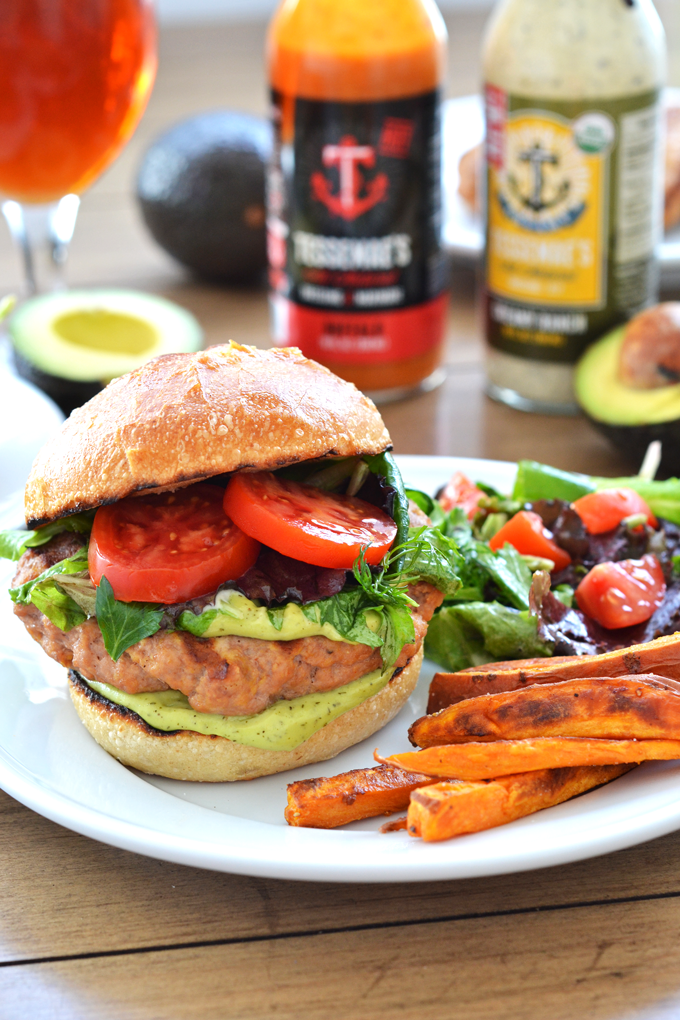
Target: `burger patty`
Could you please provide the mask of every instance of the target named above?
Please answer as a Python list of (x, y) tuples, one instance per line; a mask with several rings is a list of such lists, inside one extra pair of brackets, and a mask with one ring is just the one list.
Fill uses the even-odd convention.
[[(82, 674), (86, 679), (104, 682), (130, 694), (176, 689), (186, 695), (193, 710), (230, 716), (254, 715), (279, 700), (332, 690), (381, 667), (380, 650), (364, 645), (333, 641), (321, 636), (285, 641), (272, 641), (234, 636), (202, 639), (184, 631), (161, 630), (127, 649), (116, 662), (106, 652), (98, 622), (92, 618), (64, 633), (34, 606), (16, 604), (14, 610), (32, 636), (50, 657)], [(70, 533), (60, 535), (38, 549), (26, 551), (20, 559), (13, 587), (37, 577), (43, 570), (77, 551), (83, 540)], [(403, 668), (420, 646), (433, 612), (442, 603), (443, 595), (429, 583), (419, 582), (409, 587), (409, 593), (419, 604), (412, 609), (416, 641), (404, 647), (394, 669)]]

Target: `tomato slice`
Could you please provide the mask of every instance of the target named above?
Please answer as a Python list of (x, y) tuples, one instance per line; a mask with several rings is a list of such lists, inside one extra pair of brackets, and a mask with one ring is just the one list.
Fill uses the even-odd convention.
[(577, 499), (572, 505), (590, 534), (600, 534), (611, 530), (619, 525), (625, 518), (639, 514), (644, 514), (649, 525), (656, 529), (658, 523), (645, 500), (634, 490), (627, 488), (614, 488), (591, 493)]
[(531, 511), (519, 511), (503, 526), (489, 542), (490, 548), (495, 551), (501, 549), (505, 543), (510, 543), (519, 553), (550, 559), (555, 563), (554, 570), (559, 571), (567, 567), (572, 562), (569, 554), (554, 542), (552, 533), (545, 527), (539, 515)]
[(655, 555), (647, 554), (639, 560), (628, 560), (601, 563), (592, 568), (576, 589), (575, 595), (578, 606), (586, 614), (608, 629), (616, 629), (647, 621), (663, 602), (666, 586), (661, 566)]
[(230, 480), (224, 495), (224, 510), (243, 531), (282, 554), (313, 565), (350, 569), (362, 548), (367, 546), (366, 559), (369, 564), (378, 564), (393, 543), (397, 532), (396, 524), (389, 516), (375, 506), (357, 498), (326, 492), (313, 487), (279, 478), (268, 472), (234, 474)]
[(237, 579), (254, 564), (260, 548), (259, 543), (241, 531), (225, 514), (223, 507), (224, 489), (210, 484), (199, 483), (177, 491), (139, 497), (130, 497), (98, 509), (94, 519), (88, 555), (90, 575), (97, 586), (104, 575), (111, 585), (116, 598), (122, 601), (148, 601), (167, 604), (182, 602), (211, 592), (224, 582)]
[(478, 508), (479, 499), (483, 497), (484, 493), (472, 483), (468, 477), (458, 470), (453, 475), (438, 497), (438, 501), (444, 510), (448, 512), (455, 507), (460, 507), (465, 510), (469, 519), (473, 518)]

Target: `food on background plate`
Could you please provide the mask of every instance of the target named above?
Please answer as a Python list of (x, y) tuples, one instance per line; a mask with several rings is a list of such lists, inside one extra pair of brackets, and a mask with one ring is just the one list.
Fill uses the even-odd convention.
[(270, 123), (263, 118), (226, 110), (218, 110), (200, 114), (175, 125), (154, 141), (145, 154), (137, 177), (137, 196), (144, 221), (156, 242), (176, 260), (200, 276), (215, 281), (240, 284), (258, 282), (264, 275), (267, 263), (265, 218), (265, 173), (271, 156), (272, 138)]
[[(11, 592), (17, 614), (48, 655), (70, 668), (70, 694), (78, 713), (95, 740), (125, 764), (178, 779), (217, 781), (250, 778), (333, 756), (379, 729), (398, 711), (416, 685), (427, 622), (444, 595), (458, 589), (456, 548), (406, 497), (385, 427), (374, 405), (356, 389), (292, 349), (262, 351), (233, 344), (190, 355), (166, 355), (117, 380), (72, 415), (36, 458), (24, 492), (28, 531), (1, 533), (0, 552), (19, 561)], [(258, 513), (272, 500), (287, 511), (286, 521)]]
[(663, 446), (662, 470), (667, 473), (680, 472), (680, 302), (666, 302), (645, 310), (592, 344), (583, 355), (576, 368), (574, 382), (576, 398), (590, 421), (618, 448), (628, 457), (639, 462), (650, 442), (661, 441)]
[(15, 364), (19, 374), (45, 392), (67, 414), (95, 395), (112, 379), (137, 368), (146, 361), (161, 354), (198, 351), (202, 345), (203, 335), (200, 325), (191, 313), (172, 302), (154, 295), (123, 289), (65, 290), (39, 295), (21, 303), (8, 322)]

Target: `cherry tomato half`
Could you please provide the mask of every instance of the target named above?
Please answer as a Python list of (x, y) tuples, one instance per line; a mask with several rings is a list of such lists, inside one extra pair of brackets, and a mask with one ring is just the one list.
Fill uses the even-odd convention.
[(89, 547), (89, 569), (93, 582), (98, 585), (103, 575), (107, 578), (117, 599), (124, 601), (148, 601), (169, 604), (181, 602), (212, 592), (223, 582), (236, 579), (254, 564), (260, 548), (259, 543), (241, 531), (225, 514), (223, 508), (224, 489), (214, 485), (199, 483), (177, 491), (139, 497), (129, 497), (111, 505), (99, 508), (95, 516)]
[(280, 553), (307, 563), (324, 567), (351, 568), (362, 547), (367, 546), (366, 559), (369, 564), (377, 565), (395, 540), (397, 529), (393, 520), (377, 507), (356, 498), (329, 493), (313, 487), (279, 478), (268, 472), (234, 474), (230, 480), (224, 495), (224, 510), (243, 531)]
[(490, 548), (495, 551), (501, 549), (505, 543), (509, 543), (521, 554), (546, 558), (555, 562), (554, 570), (559, 571), (567, 567), (572, 562), (569, 554), (554, 542), (552, 533), (544, 527), (543, 522), (539, 515), (531, 511), (519, 511), (503, 526), (489, 542)]
[(449, 511), (455, 507), (462, 507), (470, 519), (474, 516), (478, 508), (479, 499), (483, 497), (484, 493), (474, 485), (466, 475), (457, 470), (438, 497), (438, 501), (444, 511)]
[(648, 524), (655, 529), (658, 523), (645, 500), (634, 490), (627, 488), (616, 488), (590, 493), (576, 500), (572, 505), (590, 534), (600, 534), (611, 530), (619, 525), (625, 518), (639, 514), (645, 514)]
[(575, 595), (578, 606), (586, 614), (608, 629), (615, 629), (632, 625), (648, 620), (663, 602), (666, 586), (662, 570), (656, 556), (647, 553), (642, 559), (600, 563), (590, 570), (577, 587)]

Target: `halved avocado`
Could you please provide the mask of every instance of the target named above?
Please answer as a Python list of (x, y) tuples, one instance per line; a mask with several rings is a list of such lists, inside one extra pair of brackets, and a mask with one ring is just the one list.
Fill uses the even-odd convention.
[(626, 329), (625, 325), (606, 335), (587, 349), (576, 367), (574, 385), (577, 399), (583, 410), (596, 427), (605, 435), (635, 464), (639, 465), (651, 440), (662, 441), (661, 470), (665, 473), (678, 473), (680, 469), (680, 382), (649, 389), (637, 389), (622, 383), (619, 372), (620, 354)]
[(66, 414), (92, 397), (111, 380), (138, 367), (149, 359), (167, 353), (199, 351), (203, 338), (201, 327), (191, 313), (164, 298), (128, 290), (100, 289), (96, 290), (75, 290), (43, 295), (29, 299), (18, 308), (9, 321), (9, 331), (13, 346), (15, 363), (19, 374), (45, 391)]

